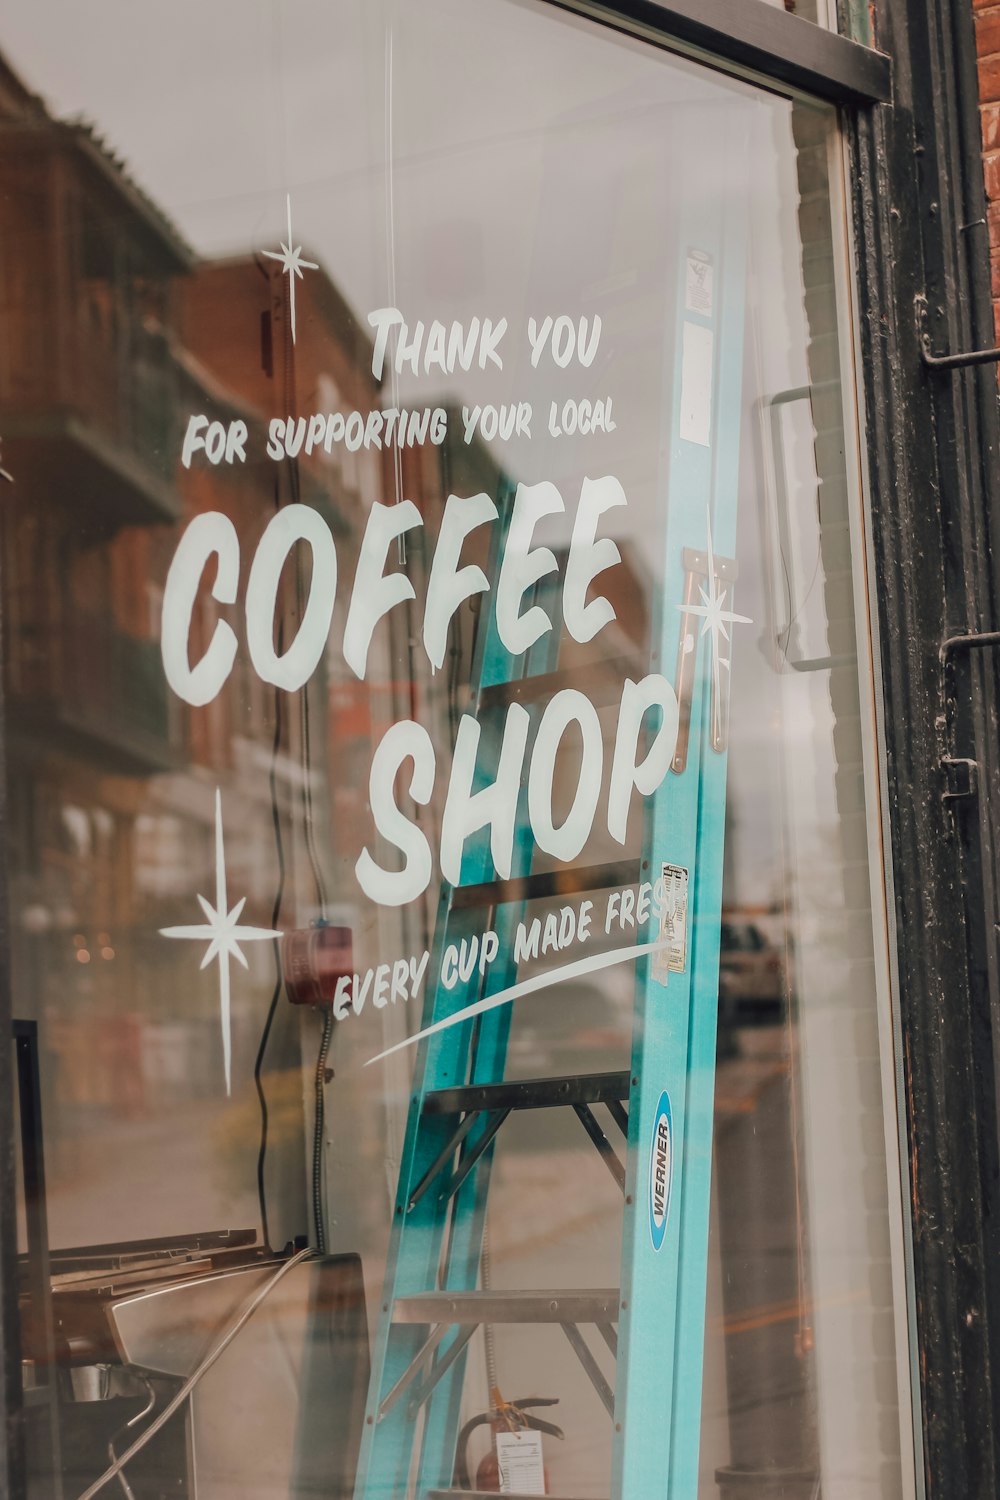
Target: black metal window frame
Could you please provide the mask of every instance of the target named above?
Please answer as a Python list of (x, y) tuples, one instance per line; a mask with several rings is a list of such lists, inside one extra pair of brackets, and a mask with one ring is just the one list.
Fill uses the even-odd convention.
[(759, 0), (592, 0), (552, 0), (548, 2), (677, 50), (695, 52), (705, 60), (752, 72), (757, 78), (849, 108), (891, 102), (892, 78), (890, 58), (876, 49)]

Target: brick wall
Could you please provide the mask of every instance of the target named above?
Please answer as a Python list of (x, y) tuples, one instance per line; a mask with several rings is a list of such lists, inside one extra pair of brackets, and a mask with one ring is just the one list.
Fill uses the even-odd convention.
[(989, 204), (988, 212), (995, 327), (1000, 339), (1000, 3), (996, 0), (972, 0), (975, 19), (979, 73), (980, 101), (986, 190)]

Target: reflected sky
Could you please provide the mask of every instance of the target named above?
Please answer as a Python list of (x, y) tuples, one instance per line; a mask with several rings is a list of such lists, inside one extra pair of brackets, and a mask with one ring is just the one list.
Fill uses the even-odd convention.
[[(734, 716), (744, 753), (733, 760), (734, 855), (774, 889), (784, 876), (766, 790), (774, 781), (776, 724), (792, 763), (805, 756), (828, 712), (800, 692), (773, 698), (774, 641), (790, 611), (806, 617), (805, 594), (815, 589), (818, 533), (807, 517), (817, 483), (807, 428), (790, 453), (793, 498), (806, 500), (805, 570), (794, 606), (781, 597), (790, 567), (756, 524), (771, 480), (757, 429), (769, 395), (807, 383), (807, 330), (799, 253), (798, 196), (788, 103), (583, 24), (564, 13), (511, 0), (439, 0), (431, 16), (397, 0), (280, 0), (144, 7), (108, 0), (98, 10), (14, 0), (5, 13), (3, 44), (13, 64), (56, 114), (87, 117), (201, 257), (275, 250), (284, 236), (288, 195), (295, 240), (330, 273), (363, 324), (369, 309), (395, 303), (410, 323), (508, 317), (503, 369), (387, 378), (385, 402), (533, 402), (532, 440), (492, 445), (508, 473), (525, 480), (552, 479), (563, 489), (569, 515), (551, 523), (551, 539), (565, 543), (581, 479), (587, 473), (614, 472), (627, 489), (629, 509), (614, 516), (614, 534), (632, 540), (631, 564), (654, 588), (663, 563), (643, 545), (656, 531), (665, 469), (659, 369), (640, 348), (664, 317), (673, 293), (663, 282), (664, 252), (676, 238), (675, 163), (701, 159), (706, 196), (740, 194), (751, 179), (748, 338), (742, 402), (741, 549), (746, 555), (735, 605), (756, 622), (738, 645)], [(599, 309), (604, 315), (604, 335), (593, 369), (556, 370), (550, 358), (531, 368), (526, 317)], [(549, 402), (569, 397), (610, 398), (618, 431), (568, 443), (545, 432)], [(705, 111), (728, 113), (731, 148), (722, 154), (704, 142)], [(833, 779), (817, 779), (821, 823), (833, 815)], [(824, 652), (822, 600), (811, 652)]]

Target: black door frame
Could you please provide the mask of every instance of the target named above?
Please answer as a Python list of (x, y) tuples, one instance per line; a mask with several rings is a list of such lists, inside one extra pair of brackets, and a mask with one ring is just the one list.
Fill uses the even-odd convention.
[(997, 754), (997, 653), (944, 642), (994, 628), (1000, 594), (989, 548), (999, 498), (997, 366), (993, 363), (950, 369), (928, 367), (923, 353), (962, 354), (994, 346), (972, 0), (880, 0), (876, 22), (895, 69), (893, 107), (855, 112), (849, 125), (854, 181), (854, 206), (883, 693), (883, 716), (904, 1087), (907, 1111), (914, 1288), (926, 1492), (931, 1497), (994, 1496), (1000, 1472), (996, 1386), (1000, 1381), (1000, 1197), (998, 1193), (997, 1047), (1000, 1038), (995, 865), (1000, 788)]

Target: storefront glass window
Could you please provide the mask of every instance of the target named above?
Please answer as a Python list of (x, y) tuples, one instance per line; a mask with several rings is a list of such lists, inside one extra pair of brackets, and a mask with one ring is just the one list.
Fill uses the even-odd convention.
[(906, 1307), (846, 229), (836, 111), (751, 86), (545, 5), (508, 0), (123, 6), (52, 14), (14, 0), (0, 36), (2, 606), (26, 1415), (34, 1496), (398, 1497), (465, 1489), (584, 1497), (895, 1500), (914, 1493)]

